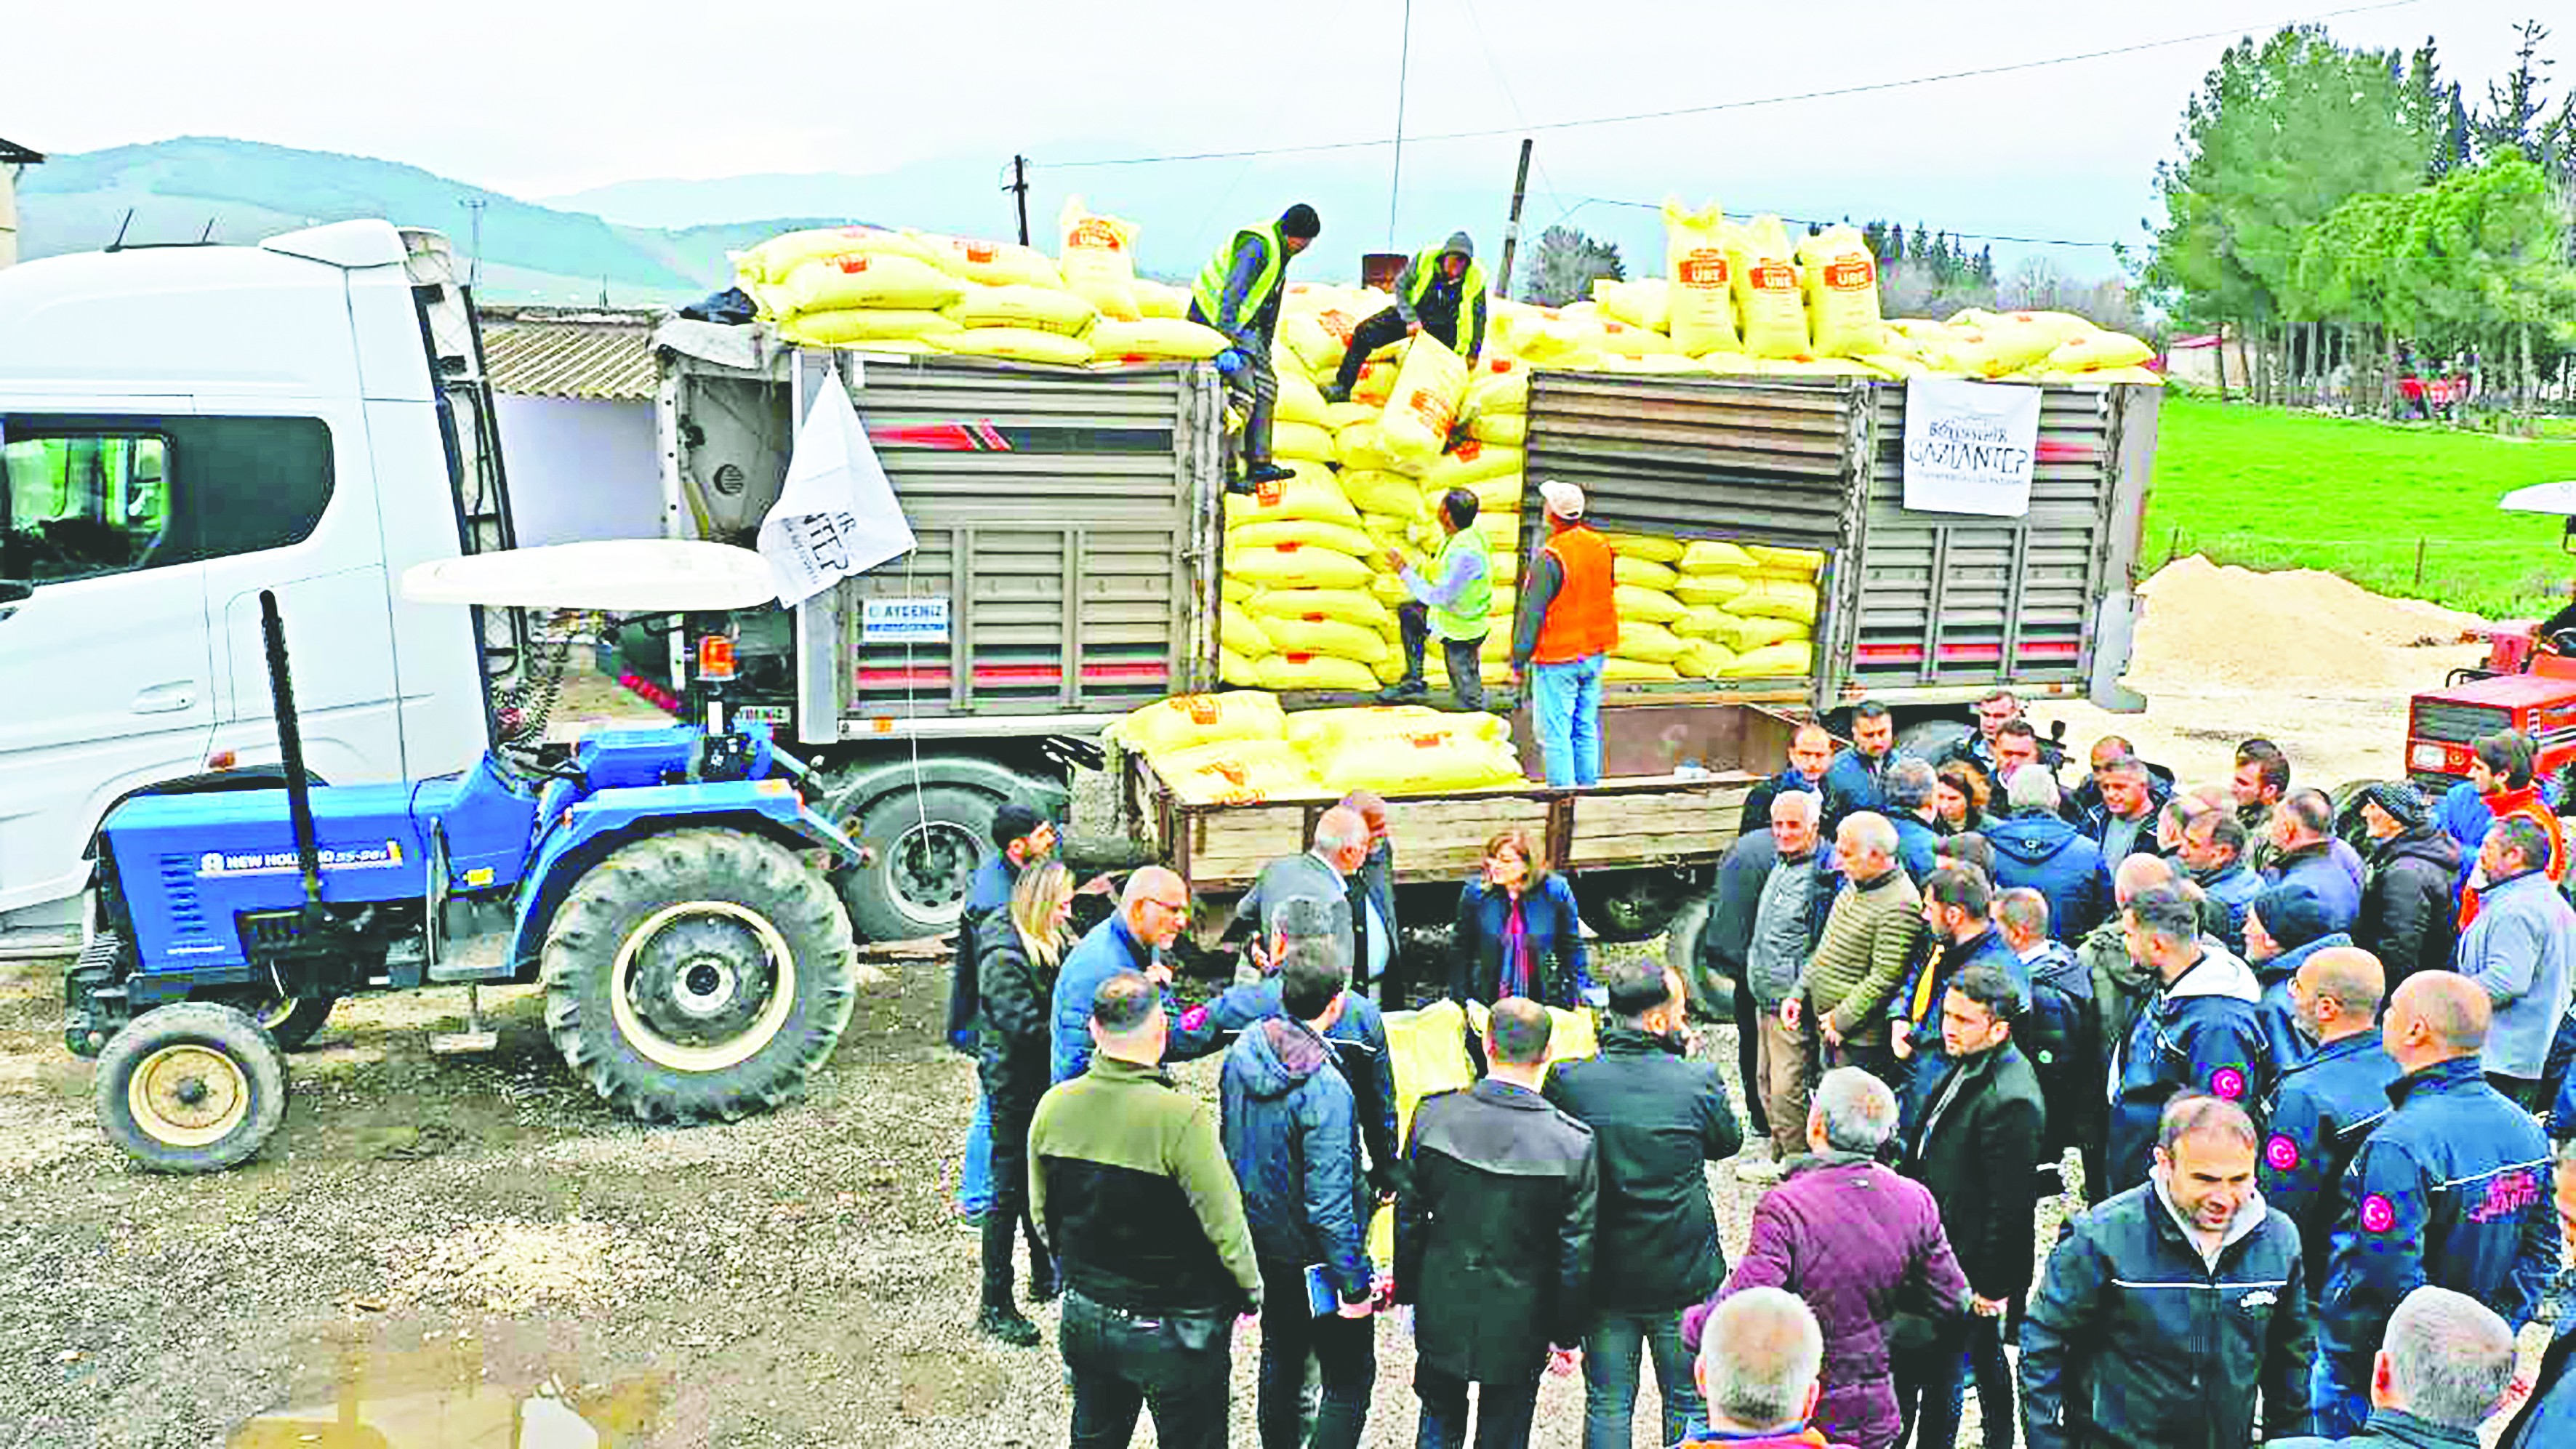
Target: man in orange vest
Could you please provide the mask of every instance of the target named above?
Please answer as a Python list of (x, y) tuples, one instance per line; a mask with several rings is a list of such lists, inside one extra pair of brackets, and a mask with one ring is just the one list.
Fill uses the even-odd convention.
[(1584, 495), (1574, 484), (1548, 479), (1539, 486), (1550, 534), (1532, 559), (1520, 591), (1511, 659), (1530, 699), (1547, 782), (1552, 787), (1589, 786), (1599, 781), (1602, 755), (1599, 712), (1605, 658), (1618, 639), (1613, 553), (1603, 536), (1583, 525)]

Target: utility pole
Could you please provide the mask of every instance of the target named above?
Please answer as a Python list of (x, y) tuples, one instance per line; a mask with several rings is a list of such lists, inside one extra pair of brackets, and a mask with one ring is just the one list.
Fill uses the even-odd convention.
[(1389, 222), (1386, 245), (1390, 253), (1397, 250), (1397, 232), (1406, 91), (1409, 75), (1409, 47), (1412, 0), (1405, 0), (1400, 47), (1398, 103), (1396, 115), (1392, 172), (1390, 184)]
[(1516, 177), (1511, 199), (1509, 217), (1503, 241), (1497, 280), (1497, 297), (1504, 299), (1509, 298), (1515, 255), (1517, 248), (1527, 184), (1534, 146), (1534, 138), (1525, 137), (1521, 142)]
[(482, 252), (481, 237), (481, 225), (486, 202), (482, 197), (473, 197), (462, 202), (469, 209), (470, 227), (470, 249), (468, 284), (469, 288), (479, 286), (479, 271)]
[(1003, 188), (1015, 194), (1019, 244), (1030, 245), (1031, 233), (1028, 204), (1027, 158), (1023, 155), (1015, 155), (1012, 160), (1012, 181)]

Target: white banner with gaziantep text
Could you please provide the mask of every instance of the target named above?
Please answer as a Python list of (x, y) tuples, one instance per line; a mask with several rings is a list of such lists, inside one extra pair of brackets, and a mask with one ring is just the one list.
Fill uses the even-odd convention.
[(2012, 517), (2028, 515), (2043, 391), (2035, 386), (1978, 382), (1957, 379), (1919, 378), (1908, 381), (1904, 440), (1903, 505), (1907, 510)]
[(777, 581), (780, 604), (791, 608), (840, 580), (912, 551), (917, 543), (845, 387), (834, 381), (824, 387), (798, 433), (780, 495), (758, 530), (757, 545)]

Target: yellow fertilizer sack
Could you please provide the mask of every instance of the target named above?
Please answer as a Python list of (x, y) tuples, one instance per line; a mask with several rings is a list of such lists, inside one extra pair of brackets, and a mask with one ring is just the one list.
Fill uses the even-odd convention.
[(1387, 515), (1410, 520), (1421, 515), (1422, 487), (1412, 478), (1383, 470), (1353, 469), (1339, 475), (1345, 497), (1361, 512)]
[(1755, 568), (1813, 576), (1820, 572), (1825, 559), (1821, 552), (1759, 544), (1748, 544), (1743, 547)]
[[(1211, 329), (1185, 320), (1163, 319), (1121, 320), (1103, 318), (1084, 336), (1100, 359), (1126, 362), (1199, 361), (1211, 358), (1228, 346), (1225, 337)], [(1283, 402), (1287, 395), (1290, 377), (1281, 377)]]
[(1737, 376), (1758, 375), (1761, 370), (1761, 360), (1737, 351), (1717, 351), (1700, 355), (1696, 360), (1703, 371), (1720, 376)]
[(1776, 617), (1729, 614), (1727, 632), (1717, 637), (1739, 653), (1748, 652), (1776, 644), (1801, 640), (1810, 636), (1811, 626), (1798, 621)]
[(1249, 658), (1255, 658), (1272, 651), (1271, 641), (1249, 612), (1231, 603), (1220, 607), (1220, 643), (1223, 648)]
[(1520, 543), (1520, 520), (1517, 512), (1495, 512), (1479, 512), (1474, 526), (1495, 553), (1508, 559), (1516, 554)]
[(1226, 602), (1241, 603), (1251, 598), (1259, 591), (1250, 582), (1230, 577), (1221, 580), (1220, 587), (1221, 599)]
[(1795, 250), (1816, 355), (1851, 357), (1877, 349), (1883, 335), (1875, 260), (1859, 230), (1840, 224), (1800, 240)]
[(1633, 281), (1598, 279), (1592, 283), (1592, 295), (1600, 315), (1627, 326), (1663, 333), (1668, 327), (1670, 283), (1666, 280), (1650, 278)]
[(1754, 555), (1740, 545), (1720, 540), (1692, 540), (1681, 551), (1677, 565), (1682, 573), (1700, 575), (1751, 571), (1760, 566)]
[(1687, 604), (1682, 615), (1668, 626), (1675, 633), (1687, 639), (1720, 641), (1733, 639), (1734, 618), (1714, 603)]
[(1418, 512), (1410, 516), (1364, 512), (1361, 516), (1361, 528), (1374, 545), (1369, 555), (1373, 561), (1380, 550), (1392, 546), (1411, 555), (1422, 552), (1414, 535), (1424, 522)]
[(1354, 660), (1375, 666), (1389, 656), (1387, 640), (1375, 629), (1328, 619), (1283, 618), (1274, 616), (1263, 621), (1262, 629), (1271, 641), (1275, 652), (1286, 654), (1311, 654)]
[(1456, 354), (1427, 332), (1414, 337), (1406, 349), (1380, 423), (1384, 447), (1399, 460), (1425, 467), (1436, 460), (1445, 446), (1469, 381), (1466, 366)]
[(959, 279), (990, 286), (1025, 285), (1062, 291), (1066, 280), (1053, 262), (1032, 248), (1015, 244), (913, 232), (933, 265)]
[(991, 328), (1017, 328), (1080, 337), (1091, 329), (1099, 317), (1092, 303), (1068, 291), (1022, 284), (972, 287), (948, 312), (962, 325), (970, 329)]
[(1777, 216), (1763, 216), (1735, 230), (1737, 249), (1731, 257), (1731, 276), (1742, 335), (1742, 351), (1758, 358), (1786, 358), (1813, 354), (1805, 304), (1785, 230)]
[(1345, 589), (1276, 589), (1259, 592), (1248, 602), (1247, 609), (1257, 619), (1268, 618), (1314, 620), (1334, 620), (1364, 628), (1379, 629), (1395, 618), (1382, 601), (1366, 591)]
[(1350, 428), (1364, 424), (1373, 426), (1378, 423), (1383, 409), (1351, 402), (1325, 404), (1324, 426), (1338, 434)]
[(1376, 692), (1381, 683), (1371, 666), (1354, 660), (1306, 654), (1274, 654), (1257, 661), (1256, 667), (1265, 689), (1276, 691)]
[(843, 346), (892, 341), (918, 341), (963, 331), (958, 323), (939, 311), (855, 308), (798, 314), (779, 325), (781, 334), (794, 343), (811, 346)]
[(1682, 357), (1676, 344), (1661, 332), (1616, 321), (1605, 321), (1599, 328), (1597, 346), (1609, 361), (1631, 361), (1665, 359), (1657, 364), (1658, 369), (1689, 370), (1674, 365), (1670, 360)]
[(1259, 485), (1251, 495), (1227, 494), (1223, 502), (1228, 527), (1246, 523), (1305, 518), (1357, 527), (1357, 511), (1350, 505), (1331, 470), (1312, 462), (1291, 463), (1292, 477)]
[(1617, 556), (1670, 565), (1677, 563), (1684, 555), (1684, 545), (1678, 540), (1667, 537), (1621, 533), (1604, 533), (1604, 540)]
[(1372, 361), (1363, 365), (1354, 383), (1351, 395), (1351, 400), (1383, 410), (1392, 397), (1400, 374), (1395, 364), (1383, 361)]
[(1267, 799), (1318, 793), (1315, 779), (1303, 758), (1283, 740), (1236, 740), (1153, 757), (1154, 771), (1186, 803), (1255, 803)]
[(1722, 678), (1772, 678), (1805, 677), (1813, 672), (1813, 652), (1811, 643), (1797, 642), (1768, 645), (1741, 654), (1721, 671)]
[(1683, 676), (1670, 662), (1644, 660), (1615, 653), (1604, 661), (1603, 679), (1607, 683), (1662, 683), (1679, 682)]
[(1232, 650), (1220, 648), (1219, 681), (1232, 688), (1258, 689), (1260, 684), (1257, 668), (1253, 659), (1239, 654)]
[(916, 240), (900, 233), (856, 225), (782, 233), (733, 256), (738, 280), (749, 290), (786, 281), (796, 269), (809, 262), (856, 255), (899, 255), (926, 262), (930, 258)]
[(1315, 775), (1331, 791), (1366, 789), (1389, 796), (1446, 792), (1520, 783), (1523, 779), (1517, 758), (1507, 746), (1447, 728), (1355, 737), (1317, 760)]
[(1367, 587), (1373, 571), (1359, 558), (1347, 553), (1296, 542), (1229, 546), (1223, 565), (1227, 572), (1262, 585), (1278, 588), (1355, 589)]
[(2089, 383), (2109, 384), (2118, 383), (2161, 387), (2165, 385), (2165, 378), (2160, 374), (2144, 366), (2101, 369), (2083, 374), (2083, 380)]
[(1667, 664), (1680, 654), (1686, 642), (1661, 624), (1623, 616), (1619, 621), (1617, 642), (1612, 651), (1614, 655), (1633, 660)]
[(2063, 342), (2044, 359), (2044, 366), (2057, 371), (2084, 372), (2138, 367), (2154, 358), (2154, 348), (2136, 337), (2096, 329)]
[(1313, 519), (1272, 519), (1247, 521), (1227, 528), (1226, 541), (1228, 547), (1255, 547), (1284, 544), (1298, 544), (1327, 549), (1357, 558), (1373, 557), (1379, 545), (1364, 530), (1347, 524)]
[(1680, 575), (1670, 565), (1614, 553), (1614, 582), (1620, 585), (1632, 585), (1651, 590), (1670, 591), (1679, 581)]
[[(2000, 377), (2024, 370), (2047, 359), (2062, 346), (2096, 329), (2084, 319), (2063, 313), (2031, 312), (1988, 314), (1970, 311), (1953, 316), (1949, 329), (1947, 353), (1968, 371), (1988, 377)], [(1933, 349), (1927, 348), (1927, 362)]]
[[(1481, 512), (1518, 512), (1525, 489), (1525, 476), (1518, 471), (1491, 476), (1463, 485), (1476, 496)], [(1425, 481), (1420, 489), (1425, 519), (1436, 518), (1438, 501), (1447, 491), (1447, 487), (1436, 487)]]
[(1817, 617), (1818, 595), (1813, 582), (1801, 584), (1765, 579), (1755, 581), (1751, 587), (1726, 604), (1728, 611), (1742, 617), (1771, 617), (1812, 625)]
[(1019, 327), (973, 327), (962, 332), (925, 339), (935, 348), (951, 354), (989, 357), (1019, 361), (1078, 366), (1091, 361), (1093, 353), (1087, 342), (1060, 333)]
[(1318, 425), (1280, 420), (1273, 423), (1272, 452), (1275, 458), (1287, 460), (1304, 460), (1327, 464), (1337, 460), (1333, 435)]
[(1187, 320), (1190, 298), (1186, 289), (1138, 278), (1132, 285), (1141, 316), (1148, 319)]
[(1683, 674), (1703, 679), (1714, 680), (1724, 677), (1725, 671), (1734, 665), (1738, 657), (1728, 646), (1711, 639), (1693, 639), (1674, 662), (1676, 669)]
[(1104, 733), (1118, 743), (1151, 756), (1231, 740), (1284, 739), (1287, 719), (1274, 698), (1255, 692), (1231, 692), (1174, 696), (1141, 707), (1111, 725)]
[(1479, 372), (1469, 386), (1462, 406), (1465, 412), (1477, 418), (1499, 414), (1524, 415), (1528, 406), (1529, 371), (1514, 363), (1507, 372)]
[(1479, 413), (1474, 416), (1469, 425), (1470, 436), (1481, 443), (1522, 448), (1526, 444), (1527, 426), (1525, 414)]
[(1418, 465), (1399, 456), (1389, 447), (1381, 425), (1375, 422), (1365, 422), (1341, 428), (1335, 434), (1336, 458), (1343, 469), (1354, 471), (1392, 471), (1410, 474), (1421, 471)]
[(1466, 1048), (1466, 1019), (1459, 1003), (1445, 1001), (1417, 1010), (1387, 1012), (1384, 1021), (1398, 1116), (1398, 1141), (1406, 1140), (1414, 1107), (1427, 1095), (1470, 1087), (1476, 1081), (1472, 1060)]
[(804, 262), (773, 287), (771, 306), (782, 314), (862, 309), (939, 310), (954, 304), (963, 294), (963, 285), (925, 260), (897, 253), (862, 252)]
[(1704, 374), (1709, 370), (1702, 361), (1674, 353), (1630, 356), (1613, 354), (1603, 355), (1598, 370), (1615, 373), (1671, 376)]
[(1713, 203), (1697, 212), (1684, 209), (1678, 201), (1668, 200), (1664, 206), (1667, 275), (1667, 331), (1678, 350), (1692, 356), (1742, 350), (1731, 280), (1734, 263), (1728, 252), (1728, 228), (1720, 207)]
[(1615, 611), (1622, 622), (1637, 621), (1668, 626), (1685, 615), (1685, 607), (1670, 593), (1662, 590), (1621, 583), (1614, 588)]
[(1136, 227), (1131, 222), (1087, 212), (1078, 196), (1067, 200), (1059, 216), (1060, 256), (1058, 266), (1068, 290), (1093, 306), (1103, 317), (1133, 323), (1143, 316), (1136, 293), (1132, 251)]
[[(1274, 423), (1296, 423), (1321, 427), (1328, 435), (1334, 431), (1320, 390), (1309, 378), (1293, 373), (1282, 373), (1279, 377), (1279, 389), (1274, 408)], [(1218, 338), (1221, 351), (1224, 338), (1210, 329), (1203, 329)], [(1100, 346), (1095, 335), (1095, 347)]]
[(1684, 574), (1672, 591), (1677, 599), (1688, 605), (1723, 606), (1741, 596), (1754, 586), (1754, 581), (1748, 574), (1732, 573), (1711, 573), (1707, 574)]
[(1422, 475), (1423, 487), (1436, 493), (1455, 487), (1472, 487), (1489, 479), (1522, 474), (1526, 454), (1518, 447), (1489, 444), (1470, 438), (1438, 458)]

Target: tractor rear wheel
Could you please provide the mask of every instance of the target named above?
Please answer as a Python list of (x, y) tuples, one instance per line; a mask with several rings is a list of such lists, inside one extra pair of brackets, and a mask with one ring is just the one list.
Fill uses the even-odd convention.
[(616, 850), (578, 879), (552, 922), (541, 956), (547, 1030), (569, 1066), (612, 1106), (646, 1121), (728, 1121), (788, 1101), (833, 1052), (854, 1008), (854, 949), (847, 917), (832, 888), (779, 843), (741, 831), (698, 828), (653, 836)]
[(211, 1002), (180, 1002), (156, 1008), (135, 1019), (110, 1040), (97, 1063), (94, 1087), (99, 1118), (111, 1140), (141, 1165), (155, 1171), (193, 1174), (225, 1170), (254, 1156), (281, 1123), (288, 1091), (284, 1057), (271, 1035), (251, 1016), (235, 1007)]

